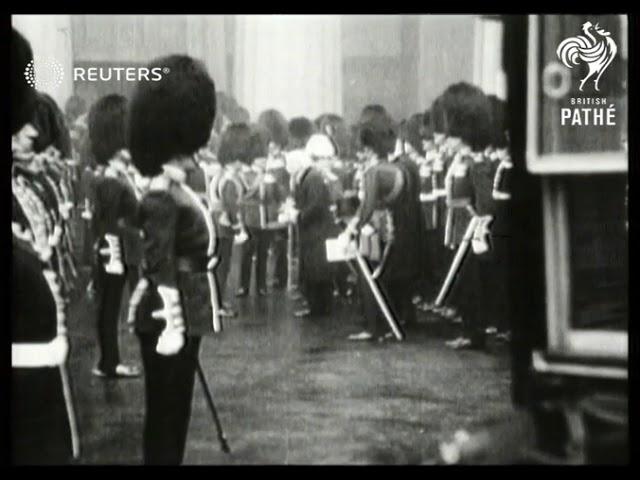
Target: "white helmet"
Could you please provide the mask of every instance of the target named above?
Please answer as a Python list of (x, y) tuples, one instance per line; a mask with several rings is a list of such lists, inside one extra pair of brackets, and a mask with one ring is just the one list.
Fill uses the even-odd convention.
[(310, 157), (325, 158), (335, 157), (337, 154), (337, 149), (331, 138), (324, 134), (318, 133), (312, 135), (307, 142), (305, 150)]

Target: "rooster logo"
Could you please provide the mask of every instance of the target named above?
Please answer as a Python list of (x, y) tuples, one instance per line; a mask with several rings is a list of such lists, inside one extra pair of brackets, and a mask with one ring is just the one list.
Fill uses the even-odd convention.
[(587, 20), (582, 26), (582, 31), (586, 36), (578, 35), (580, 36), (570, 37), (561, 42), (557, 49), (556, 53), (559, 59), (569, 68), (582, 62), (587, 63), (589, 69), (587, 74), (580, 82), (579, 90), (583, 92), (583, 87), (587, 80), (595, 75), (594, 82), (595, 90), (599, 92), (599, 80), (614, 58), (617, 52), (617, 46), (611, 37), (610, 32), (604, 30), (597, 22), (595, 26)]

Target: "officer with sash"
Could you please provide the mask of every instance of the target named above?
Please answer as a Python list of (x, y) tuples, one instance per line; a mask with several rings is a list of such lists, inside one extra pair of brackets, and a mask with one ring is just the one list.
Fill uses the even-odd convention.
[[(360, 127), (360, 142), (370, 165), (364, 172), (362, 183), (363, 187), (363, 199), (358, 215), (352, 220), (347, 229), (349, 236), (359, 233), (361, 250), (384, 296), (397, 323), (412, 323), (415, 313), (411, 300), (422, 266), (414, 260), (422, 255), (419, 210), (418, 181), (414, 169), (408, 165), (409, 160), (403, 157), (394, 158), (397, 135), (392, 121), (386, 113), (375, 110), (364, 114), (365, 120)], [(378, 298), (374, 298), (373, 292), (363, 280), (362, 296), (365, 317), (368, 325), (364, 331), (350, 336), (350, 340), (365, 340), (389, 336), (381, 315)]]
[(146, 406), (143, 439), (144, 463), (149, 464), (180, 464), (183, 458), (191, 409), (192, 397), (196, 371), (202, 374), (198, 359), (202, 336), (221, 331), (218, 294), (214, 271), (218, 261), (216, 255), (216, 234), (211, 209), (207, 202), (188, 185), (186, 169), (196, 161), (195, 155), (209, 141), (216, 110), (215, 86), (203, 64), (187, 56), (173, 55), (152, 61), (148, 68), (168, 68), (170, 72), (157, 82), (139, 82), (132, 98), (129, 113), (129, 146), (133, 162), (143, 176), (151, 178), (148, 189), (139, 202), (138, 223), (143, 233), (144, 258), (141, 279), (131, 298), (130, 313), (140, 342), (145, 374)]

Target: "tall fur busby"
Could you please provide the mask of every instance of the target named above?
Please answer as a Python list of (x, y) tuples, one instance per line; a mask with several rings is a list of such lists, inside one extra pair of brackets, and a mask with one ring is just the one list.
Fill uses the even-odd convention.
[(11, 133), (15, 134), (27, 123), (32, 120), (36, 106), (37, 96), (35, 89), (27, 83), (25, 76), (25, 70), (29, 63), (33, 61), (33, 55), (31, 47), (28, 41), (16, 30), (12, 28), (11, 41), (11, 63), (10, 67), (11, 75), (11, 90), (10, 94), (11, 108)]
[(258, 158), (266, 158), (268, 154), (268, 142), (269, 134), (264, 128), (257, 124), (250, 125), (251, 136), (250, 144), (251, 142), (251, 159), (252, 161)]
[(288, 125), (289, 135), (289, 147), (292, 149), (300, 148), (304, 147), (309, 139), (313, 134), (315, 129), (313, 124), (307, 117), (297, 117), (290, 120)]
[(266, 140), (268, 145), (271, 141), (283, 149), (288, 145), (288, 138), (289, 132), (287, 120), (282, 113), (274, 109), (269, 109), (261, 113), (258, 118), (257, 123), (260, 127), (262, 133), (267, 135)]
[(64, 115), (53, 98), (49, 95), (43, 92), (37, 92), (37, 96), (34, 115), (31, 122), (38, 132), (38, 136), (34, 139), (33, 148), (35, 152), (41, 152), (50, 146), (54, 146), (59, 151), (63, 158), (69, 158), (71, 155), (71, 138), (65, 120)]
[(130, 102), (128, 132), (128, 142), (133, 162), (142, 174), (146, 176), (158, 175), (162, 170), (161, 166), (176, 156), (191, 155), (207, 144), (210, 137), (216, 111), (216, 96), (214, 82), (201, 62), (184, 55), (173, 55), (157, 59), (150, 63), (147, 68), (159, 68), (166, 72), (159, 81), (139, 81)]
[(389, 115), (385, 107), (381, 105), (377, 104), (371, 104), (364, 107), (362, 111), (359, 119), (359, 123), (365, 123), (374, 116), (381, 115)]
[(492, 139), (491, 106), (488, 97), (478, 88), (463, 81), (447, 88), (443, 96), (445, 105), (447, 134), (452, 137), (459, 137), (474, 150), (482, 150), (490, 144)]
[(432, 140), (434, 132), (432, 115), (431, 110), (426, 110), (422, 115), (422, 135), (424, 140)]
[(100, 98), (90, 109), (88, 117), (88, 133), (91, 151), (96, 162), (103, 165), (107, 163), (116, 153), (126, 147), (126, 131), (125, 126), (127, 110), (127, 102), (124, 96), (112, 94)]
[(250, 116), (248, 110), (238, 104), (235, 98), (224, 92), (216, 92), (217, 109), (217, 113), (214, 125), (214, 129), (218, 134), (222, 133), (224, 129), (223, 127), (225, 122), (224, 119), (231, 123), (244, 123), (248, 124), (250, 120)]
[(400, 133), (400, 135), (403, 141), (409, 143), (416, 152), (420, 154), (424, 153), (422, 144), (422, 140), (424, 135), (423, 114), (421, 113), (416, 113), (403, 123)]
[(254, 148), (251, 129), (246, 123), (235, 123), (228, 126), (223, 133), (220, 141), (220, 145), (218, 151), (218, 160), (223, 166), (236, 161), (240, 161), (246, 164), (250, 164), (253, 159), (253, 148)]
[(369, 112), (365, 117), (366, 121), (360, 124), (358, 130), (359, 148), (364, 148), (368, 147), (376, 153), (380, 158), (385, 158), (394, 151), (397, 137), (397, 130), (393, 121), (389, 115), (379, 111)]
[[(436, 98), (432, 104), (429, 118), (428, 118), (430, 130), (435, 134), (446, 134), (447, 130), (447, 122), (445, 104), (445, 100), (442, 94)], [(424, 122), (427, 122), (427, 118), (425, 114)]]
[(506, 148), (508, 145), (508, 128), (506, 124), (506, 102), (491, 94), (488, 98), (491, 104), (492, 124), (493, 135), (492, 136), (492, 145), (497, 148)]

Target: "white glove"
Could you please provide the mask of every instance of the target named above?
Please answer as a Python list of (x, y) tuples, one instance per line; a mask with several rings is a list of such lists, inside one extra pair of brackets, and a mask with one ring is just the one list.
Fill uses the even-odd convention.
[(165, 320), (165, 327), (160, 336), (156, 348), (156, 353), (167, 356), (176, 354), (181, 350), (185, 343), (184, 332), (185, 330), (179, 298), (179, 293), (177, 289), (160, 285), (157, 289), (163, 301), (163, 309), (152, 312), (152, 318)]

